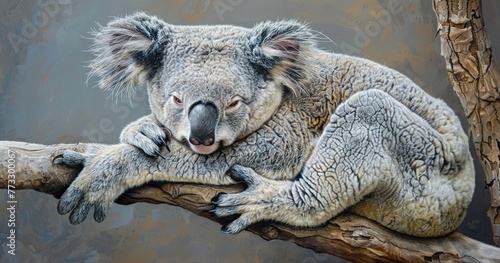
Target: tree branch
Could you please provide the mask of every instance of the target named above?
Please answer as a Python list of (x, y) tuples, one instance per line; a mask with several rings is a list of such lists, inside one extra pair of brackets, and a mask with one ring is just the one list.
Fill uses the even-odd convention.
[[(456, 260), (466, 260), (482, 262), (493, 262), (500, 259), (500, 249), (475, 241), (456, 232), (444, 237), (431, 239), (410, 237), (390, 230), (374, 222), (356, 215), (346, 213), (331, 220), (321, 228), (309, 229), (298, 229), (275, 223), (260, 223), (252, 226), (247, 230), (267, 240), (278, 239), (292, 242), (303, 247), (310, 248), (317, 252), (325, 253), (356, 262), (378, 262), (382, 261), (393, 262), (444, 262)], [(83, 152), (94, 152), (96, 148), (107, 146), (91, 144), (72, 144), (44, 145), (5, 141), (0, 141), (0, 188), (6, 189), (11, 185), (15, 185), (15, 190), (26, 189), (31, 189), (59, 197), (79, 173), (79, 169), (68, 167), (59, 163), (55, 157), (67, 149)], [(221, 219), (205, 211), (212, 208), (211, 199), (221, 192), (232, 193), (244, 190), (244, 185), (222, 186), (214, 186), (180, 183), (157, 183), (128, 191), (116, 201), (121, 204), (129, 204), (137, 202), (144, 202), (156, 204), (163, 203), (182, 207), (198, 215), (223, 224), (228, 223), (230, 219)], [(9, 177), (12, 173), (15, 177), (14, 181), (9, 181)], [(9, 169), (9, 163), (15, 163)]]
[(433, 7), (437, 17), (438, 31), (441, 37), (441, 55), (445, 58), (448, 75), (454, 90), (458, 96), (465, 111), (470, 129), (471, 137), (477, 153), (481, 161), (485, 176), (485, 188), (489, 188), (491, 199), (491, 204), (488, 212), (492, 225), (494, 243), (500, 247), (500, 145), (500, 69), (493, 59), (490, 41), (483, 19), (480, 0), (433, 0)]
[[(500, 91), (496, 83), (500, 83), (500, 70), (492, 59), (489, 39), (484, 26), (479, 0), (434, 0), (434, 8), (438, 21), (438, 27), (442, 41), (442, 54), (445, 58), (450, 80), (464, 107), (471, 129), (473, 142), (480, 157), (485, 171), (486, 182), (491, 191), (492, 203), (488, 213), (492, 221), (496, 245), (500, 243), (500, 189), (499, 174), (500, 120)], [(267, 240), (278, 239), (289, 241), (318, 252), (326, 253), (353, 261), (370, 262), (390, 261), (397, 262), (440, 262), (451, 261), (494, 262), (500, 259), (500, 249), (475, 241), (456, 232), (441, 238), (426, 239), (407, 236), (389, 230), (376, 223), (353, 214), (343, 214), (328, 222), (324, 227), (313, 229), (298, 229), (275, 223), (261, 223), (251, 226), (248, 230)], [(66, 149), (84, 152), (93, 152), (98, 145), (88, 144), (62, 144), (49, 146), (16, 142), (0, 141), (0, 188), (31, 189), (59, 197), (77, 175), (80, 170), (58, 164), (56, 156)], [(118, 199), (116, 203), (127, 204), (138, 202), (145, 202), (157, 204), (164, 203), (179, 206), (199, 215), (222, 224), (227, 223), (229, 219), (220, 219), (205, 211), (211, 208), (210, 200), (220, 192), (231, 193), (241, 191), (245, 186), (237, 185), (227, 187), (177, 183), (164, 183), (146, 186), (128, 191)]]

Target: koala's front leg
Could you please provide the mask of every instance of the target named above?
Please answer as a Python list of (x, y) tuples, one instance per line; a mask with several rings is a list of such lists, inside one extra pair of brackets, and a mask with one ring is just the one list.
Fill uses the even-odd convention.
[(298, 178), (293, 181), (275, 181), (263, 178), (250, 169), (238, 167), (230, 171), (234, 177), (245, 181), (249, 186), (244, 192), (235, 194), (221, 194), (213, 203), (217, 206), (213, 211), (217, 216), (242, 215), (237, 219), (223, 228), (223, 232), (236, 233), (244, 229), (249, 225), (262, 220), (271, 220), (304, 227), (321, 225), (347, 208), (359, 205), (360, 201), (365, 201), (356, 212), (400, 232), (420, 236), (434, 236), (446, 234), (457, 227), (471, 198), (473, 190), (473, 172), (471, 167), (470, 156), (467, 151), (453, 153), (449, 144), (468, 144), (459, 136), (439, 133), (420, 117), (386, 93), (376, 90), (367, 90), (354, 95), (338, 107), (321, 137), (311, 157)]
[(127, 125), (122, 131), (120, 135), (120, 142), (132, 145), (140, 149), (147, 155), (153, 157), (164, 157), (161, 153), (161, 147), (165, 146), (168, 151), (170, 151), (167, 144), (170, 138), (170, 132), (162, 128), (155, 122), (154, 118), (152, 114), (143, 117)]
[(170, 143), (171, 152), (165, 155), (165, 159), (157, 158), (151, 158), (135, 147), (127, 144), (122, 144), (106, 146), (102, 146), (98, 151), (91, 155), (86, 155), (68, 150), (63, 153), (62, 162), (71, 166), (83, 166), (84, 168), (61, 197), (58, 206), (59, 213), (64, 214), (70, 213), (70, 222), (74, 224), (81, 223), (87, 216), (92, 207), (95, 207), (94, 219), (99, 222), (103, 221), (109, 208), (117, 197), (130, 188), (137, 187), (151, 181), (185, 182), (223, 185), (227, 185), (236, 183), (226, 173), (232, 164), (223, 156), (218, 159), (214, 156), (210, 157), (197, 155), (175, 140)]

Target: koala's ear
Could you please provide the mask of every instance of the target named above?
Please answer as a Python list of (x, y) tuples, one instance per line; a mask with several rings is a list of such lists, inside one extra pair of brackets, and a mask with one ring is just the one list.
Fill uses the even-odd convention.
[(302, 66), (309, 50), (316, 46), (315, 35), (311, 29), (306, 25), (293, 20), (282, 20), (284, 21), (269, 22), (271, 21), (262, 22), (250, 29), (250, 33), (247, 57), (253, 63), (269, 71), (275, 79), (278, 79), (294, 91), (300, 80), (306, 72)]
[(95, 57), (90, 63), (90, 76), (96, 75), (100, 78), (99, 85), (101, 89), (111, 89), (115, 92), (119, 93), (131, 91), (137, 85), (141, 85), (152, 78), (162, 66), (166, 46), (170, 30), (169, 25), (157, 17), (152, 16), (139, 12), (132, 15), (121, 18), (114, 19), (94, 33), (94, 43), (91, 49)]

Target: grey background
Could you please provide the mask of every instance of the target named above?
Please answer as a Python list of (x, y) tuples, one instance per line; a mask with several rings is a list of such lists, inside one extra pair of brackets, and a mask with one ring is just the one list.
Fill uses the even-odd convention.
[[(329, 1), (319, 0), (270, 1), (230, 0), (123, 1), (27, 0), (0, 0), (0, 140), (12, 140), (46, 144), (82, 142), (115, 143), (122, 128), (131, 121), (149, 112), (144, 89), (140, 89), (136, 97), (130, 101), (117, 101), (95, 87), (95, 78), (86, 83), (88, 70), (85, 66), (92, 56), (86, 51), (91, 43), (89, 31), (98, 23), (105, 24), (114, 16), (120, 16), (140, 10), (159, 16), (173, 24), (230, 24), (250, 26), (261, 20), (291, 18), (308, 22), (312, 28), (322, 32), (337, 44), (326, 39), (319, 44), (326, 50), (365, 57), (402, 71), (431, 94), (444, 99), (463, 118), (462, 109), (448, 81), (443, 59), (440, 55), (439, 39), (435, 38), (436, 24), (430, 0)], [(106, 222), (99, 224), (89, 220), (78, 226), (69, 225), (66, 217), (56, 213), (57, 200), (50, 196), (31, 191), (17, 191), (18, 208), (16, 220), (17, 242), (16, 256), (7, 255), (6, 238), (7, 234), (6, 191), (2, 191), (0, 198), (0, 262), (248, 262), (343, 262), (333, 257), (318, 254), (290, 243), (279, 241), (267, 242), (247, 232), (232, 236), (220, 234), (219, 226), (173, 206), (138, 204), (127, 206), (113, 205)], [(486, 213), (490, 195), (485, 190), (481, 168), (477, 166), (477, 189), (473, 202), (459, 231), (480, 241), (491, 243), (491, 230)], [(487, 28), (491, 34), (495, 59), (499, 61), (500, 4), (496, 0), (483, 1)]]

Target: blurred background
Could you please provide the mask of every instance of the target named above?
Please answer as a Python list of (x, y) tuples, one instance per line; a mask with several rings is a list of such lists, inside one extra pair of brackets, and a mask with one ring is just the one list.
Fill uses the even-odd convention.
[[(140, 89), (131, 102), (114, 100), (109, 94), (95, 88), (96, 80), (90, 78), (86, 84), (88, 70), (86, 66), (92, 57), (87, 51), (91, 43), (89, 32), (99, 24), (105, 24), (115, 16), (121, 16), (140, 10), (156, 15), (173, 24), (231, 24), (250, 27), (259, 21), (292, 18), (308, 22), (313, 29), (320, 31), (333, 40), (319, 43), (323, 49), (368, 58), (401, 71), (432, 95), (444, 99), (463, 119), (463, 110), (449, 83), (436, 32), (436, 23), (431, 0), (380, 0), (376, 1), (278, 0), (179, 0), (169, 1), (37, 0), (0, 1), (0, 140), (11, 140), (45, 144), (83, 142), (116, 143), (121, 130), (125, 125), (149, 112), (145, 89)], [(105, 221), (99, 224), (90, 219), (77, 226), (70, 225), (66, 216), (60, 216), (56, 211), (57, 198), (32, 191), (17, 191), (16, 242), (16, 256), (7, 255), (7, 235), (6, 191), (0, 191), (0, 262), (342, 262), (333, 256), (319, 254), (283, 241), (266, 241), (249, 233), (226, 235), (219, 233), (220, 226), (176, 207), (161, 205), (138, 204), (126, 206), (114, 205)], [(485, 189), (481, 167), (476, 165), (477, 185), (474, 200), (459, 231), (475, 239), (491, 244), (491, 227), (486, 212), (489, 205), (489, 194)], [(494, 58), (500, 61), (500, 2), (493, 0), (483, 1), (483, 12), (486, 18), (486, 26), (491, 36)]]

